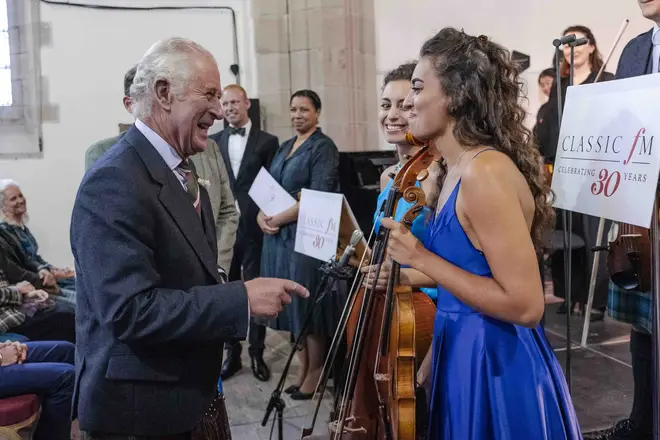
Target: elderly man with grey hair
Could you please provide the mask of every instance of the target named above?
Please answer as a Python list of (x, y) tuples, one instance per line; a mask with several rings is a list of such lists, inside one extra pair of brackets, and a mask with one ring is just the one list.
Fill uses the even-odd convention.
[(71, 241), (77, 277), (77, 315), (76, 378), (73, 409), (86, 439), (224, 439), (231, 438), (223, 399), (218, 397), (216, 383), (221, 368), (223, 342), (246, 339), (251, 316), (273, 318), (291, 301), (291, 293), (309, 297), (307, 289), (289, 280), (260, 278), (227, 283), (216, 263), (217, 244), (212, 210), (207, 190), (190, 159), (207, 148), (208, 128), (222, 116), (220, 74), (212, 54), (195, 42), (177, 37), (155, 43), (140, 60), (131, 92), (135, 123), (116, 145), (108, 151), (85, 176), (78, 191), (71, 219)]

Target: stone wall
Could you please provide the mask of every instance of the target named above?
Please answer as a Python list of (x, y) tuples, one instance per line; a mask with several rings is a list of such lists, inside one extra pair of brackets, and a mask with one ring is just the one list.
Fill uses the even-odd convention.
[(288, 108), (290, 94), (301, 89), (311, 89), (318, 93), (323, 105), (320, 126), (336, 143), (340, 151), (378, 150), (377, 113), (377, 88), (374, 10), (374, 0), (252, 0), (259, 96), (264, 113), (267, 130), (276, 135), (283, 141), (293, 136)]

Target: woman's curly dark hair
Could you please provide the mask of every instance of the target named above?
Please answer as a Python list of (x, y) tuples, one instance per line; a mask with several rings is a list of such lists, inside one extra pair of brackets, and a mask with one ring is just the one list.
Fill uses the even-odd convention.
[[(543, 231), (554, 222), (554, 211), (552, 207), (552, 193), (542, 173), (542, 160), (531, 132), (524, 124), (526, 112), (520, 103), (523, 87), (517, 66), (506, 49), (482, 36), (474, 37), (452, 28), (445, 28), (424, 43), (420, 51), (420, 59), (426, 58), (432, 61), (442, 89), (450, 99), (449, 115), (455, 119), (454, 136), (463, 146), (491, 146), (504, 153), (513, 161), (528, 183), (535, 201), (535, 211), (531, 233), (535, 246), (540, 250)], [(437, 181), (439, 194), (444, 182), (447, 169), (443, 161)]]

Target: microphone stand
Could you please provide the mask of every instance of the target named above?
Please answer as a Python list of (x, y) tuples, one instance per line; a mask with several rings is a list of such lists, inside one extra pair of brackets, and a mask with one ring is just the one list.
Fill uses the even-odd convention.
[(276, 388), (272, 393), (266, 409), (264, 417), (262, 421), (262, 426), (266, 426), (273, 410), (276, 410), (276, 416), (273, 420), (270, 436), (271, 439), (272, 437), (276, 419), (278, 423), (278, 439), (283, 440), (283, 412), (285, 407), (285, 403), (281, 396), (284, 386), (295, 352), (297, 351), (311, 324), (316, 307), (332, 289), (337, 280), (347, 280), (353, 278), (354, 272), (353, 266), (345, 265), (339, 265), (337, 261), (332, 259), (322, 265), (319, 270), (323, 272), (322, 277), (313, 297), (313, 302), (307, 311), (299, 334), (292, 348)]
[[(566, 321), (566, 376), (569, 392), (571, 392), (571, 348), (572, 344), (571, 333), (572, 289), (572, 211), (568, 210), (562, 209), (562, 223), (564, 243), (564, 271), (565, 287)], [(560, 68), (561, 64), (560, 60), (561, 52), (558, 45), (567, 44), (570, 48), (569, 81), (568, 87), (574, 86), (574, 48), (589, 42), (584, 38), (576, 39), (574, 35), (570, 35), (563, 38), (566, 42), (564, 44), (560, 39), (554, 40), (555, 52), (556, 78), (558, 106), (557, 104), (558, 113), (559, 129), (561, 130), (562, 117), (563, 113), (561, 78)]]

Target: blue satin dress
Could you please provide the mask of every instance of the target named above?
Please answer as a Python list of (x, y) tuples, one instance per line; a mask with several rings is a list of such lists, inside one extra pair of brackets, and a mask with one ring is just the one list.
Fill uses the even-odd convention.
[[(423, 241), (425, 236), (427, 225), (427, 221), (432, 212), (427, 206), (414, 220), (411, 228), (411, 232), (418, 240)], [(377, 202), (377, 208), (374, 215), (374, 220), (375, 226), (374, 233), (377, 233), (380, 227), (380, 221), (383, 217), (381, 210), (383, 204), (387, 199), (393, 182), (391, 179), (379, 195)], [(397, 203), (397, 208), (393, 217), (395, 221), (400, 221), (408, 210), (414, 205), (406, 201), (401, 198)], [(437, 297), (437, 292), (435, 288), (421, 288), (420, 290), (430, 297), (431, 300), (435, 302)], [(416, 186), (420, 187), (420, 183), (417, 182)]]
[[(472, 309), (438, 284), (437, 310), (435, 319), (432, 352), (432, 385), (428, 440), (577, 440), (582, 438), (563, 372), (541, 326), (531, 329), (508, 323), (484, 315)], [(455, 209), (460, 180), (440, 212), (427, 229), (424, 247), (464, 270), (485, 277), (492, 277), (491, 271), (484, 255), (473, 246), (458, 220)]]

